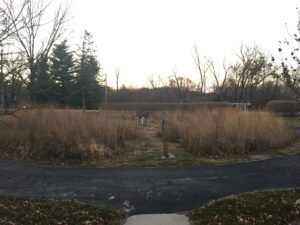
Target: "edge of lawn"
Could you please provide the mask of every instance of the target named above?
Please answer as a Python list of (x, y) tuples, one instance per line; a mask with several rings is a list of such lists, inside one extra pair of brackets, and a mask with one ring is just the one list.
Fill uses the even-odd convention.
[[(47, 167), (70, 168), (132, 168), (175, 167), (191, 167), (205, 165), (220, 165), (242, 163), (246, 163), (266, 160), (274, 158), (296, 155), (296, 154), (300, 153), (300, 137), (295, 142), (285, 147), (268, 151), (264, 151), (251, 154), (242, 155), (229, 155), (214, 157), (198, 157), (183, 150), (174, 148), (169, 151), (175, 156), (175, 159), (162, 159), (162, 152), (158, 151), (147, 155), (140, 154), (135, 156), (129, 155), (126, 161), (120, 160), (117, 158), (92, 162), (80, 161), (57, 162), (42, 160), (35, 160), (21, 159), (16, 157), (4, 156), (0, 156), (0, 161), (6, 161), (22, 163)], [(125, 154), (122, 158), (126, 158), (126, 151)]]
[(75, 224), (120, 225), (125, 220), (126, 216), (123, 212), (98, 204), (89, 204), (72, 200), (63, 200), (52, 198), (24, 197), (16, 197), (0, 195), (0, 224), (29, 224), (27, 225), (36, 224)]
[(244, 193), (236, 195), (232, 195), (210, 202), (199, 208), (195, 209), (187, 214), (192, 225), (222, 224), (223, 225), (235, 224), (246, 225), (248, 224), (255, 225), (259, 224), (266, 225), (285, 224), (292, 223), (296, 221), (300, 221), (300, 188), (291, 188), (287, 189), (267, 190)]

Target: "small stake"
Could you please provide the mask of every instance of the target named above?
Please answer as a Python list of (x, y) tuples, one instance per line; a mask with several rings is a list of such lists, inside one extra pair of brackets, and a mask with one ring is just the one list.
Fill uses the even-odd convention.
[(166, 123), (164, 119), (162, 121), (162, 128), (163, 144), (163, 158), (165, 159), (169, 159), (169, 152), (168, 147), (167, 136), (167, 132), (165, 126)]

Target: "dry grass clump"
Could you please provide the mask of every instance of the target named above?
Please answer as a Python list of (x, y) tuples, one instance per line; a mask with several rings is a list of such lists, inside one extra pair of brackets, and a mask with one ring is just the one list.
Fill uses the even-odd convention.
[(210, 155), (245, 154), (262, 151), (273, 150), (289, 144), (295, 140), (296, 136), (294, 132), (290, 130), (283, 119), (268, 112), (243, 112), (238, 110), (226, 108), (228, 109), (221, 109), (203, 110), (195, 112), (170, 112), (163, 115), (167, 122), (167, 138), (172, 141), (177, 138), (188, 151), (196, 154), (205, 156)]
[(137, 125), (131, 121), (132, 115), (129, 113), (100, 112), (93, 113), (77, 111), (63, 110), (40, 110), (22, 111), (16, 114), (17, 117), (9, 116), (3, 119), (0, 128), (0, 144), (1, 150), (9, 151), (25, 157), (44, 159), (61, 160), (75, 159), (76, 160), (87, 160), (114, 156), (120, 152), (126, 140), (133, 139), (137, 134)]

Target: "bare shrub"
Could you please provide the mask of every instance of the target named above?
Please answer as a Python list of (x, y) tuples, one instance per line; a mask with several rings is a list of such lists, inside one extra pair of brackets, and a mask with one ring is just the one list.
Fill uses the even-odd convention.
[(13, 151), (20, 155), (25, 155), (26, 157), (47, 159), (62, 160), (70, 159), (83, 160), (94, 159), (104, 157), (111, 157), (119, 153), (126, 140), (135, 138), (137, 134), (137, 126), (131, 121), (132, 115), (129, 113), (124, 113), (120, 112), (116, 113), (107, 111), (103, 112), (85, 113), (80, 111), (62, 110), (51, 110), (53, 109), (41, 110), (23, 111), (18, 113), (17, 117), (8, 117), (4, 119), (0, 127), (0, 145), (2, 150)]
[(168, 124), (168, 136), (170, 141), (174, 141), (174, 136), (178, 137), (176, 141), (180, 141), (187, 150), (198, 155), (217, 155), (240, 154), (248, 154), (252, 152), (266, 151), (282, 147), (294, 141), (296, 137), (295, 133), (289, 129), (287, 125), (283, 119), (269, 112), (244, 112), (229, 108), (225, 109), (209, 109), (193, 112), (170, 112), (160, 115), (165, 117)]

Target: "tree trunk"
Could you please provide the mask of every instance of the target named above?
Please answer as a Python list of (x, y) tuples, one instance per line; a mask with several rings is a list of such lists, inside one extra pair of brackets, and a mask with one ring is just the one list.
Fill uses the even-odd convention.
[(86, 108), (85, 96), (85, 92), (83, 88), (81, 90), (81, 97), (82, 109), (85, 110)]

